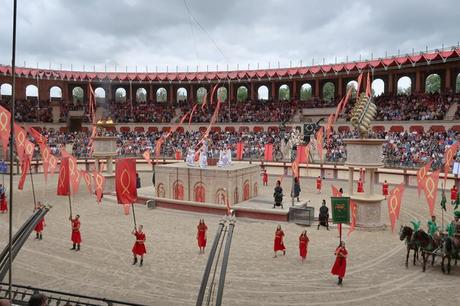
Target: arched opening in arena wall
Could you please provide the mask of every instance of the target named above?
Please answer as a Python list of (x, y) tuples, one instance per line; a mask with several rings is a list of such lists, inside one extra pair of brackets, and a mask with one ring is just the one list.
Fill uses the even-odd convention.
[(288, 85), (284, 84), (279, 87), (278, 97), (279, 101), (288, 101), (290, 98), (290, 90)]
[(181, 87), (182, 88), (178, 88), (176, 94), (176, 102), (179, 103), (185, 103), (187, 100), (187, 90), (185, 88)]
[(309, 100), (312, 96), (312, 88), (311, 84), (307, 83), (305, 83), (301, 86), (300, 91), (300, 99), (301, 101), (305, 101)]
[[(204, 97), (206, 96), (208, 91), (207, 90), (207, 89), (203, 87), (199, 87), (201, 88), (198, 88), (196, 93), (197, 101), (198, 104), (202, 104), (203, 102)], [(207, 100), (207, 97), (206, 98)]]
[(0, 95), (1, 97), (6, 96), (11, 96), (12, 94), (12, 85), (8, 83), (5, 83), (0, 85)]
[(257, 94), (258, 92), (258, 100), (261, 101), (267, 101), (268, 99), (268, 87), (264, 85), (258, 87)]
[(456, 81), (456, 93), (459, 93), (460, 91), (460, 72), (457, 76)]
[(51, 87), (49, 92), (50, 96), (50, 100), (61, 100), (62, 98), (62, 92), (61, 88), (57, 86), (52, 86), (54, 87)]
[(425, 92), (428, 93), (440, 93), (441, 91), (441, 77), (437, 74), (431, 74), (426, 78), (425, 85)]
[(136, 91), (136, 101), (139, 103), (145, 103), (147, 100), (147, 90), (144, 88), (138, 88)]
[(323, 99), (327, 101), (332, 101), (335, 97), (335, 85), (331, 82), (327, 82), (323, 85), (323, 89), (322, 91), (323, 95)]
[(26, 98), (32, 98), (30, 97), (38, 98), (38, 87), (34, 85), (28, 85), (26, 88)]
[(80, 87), (78, 86), (73, 88), (72, 93), (73, 102), (74, 104), (78, 103), (82, 103), (84, 98), (84, 90)]
[(105, 103), (106, 99), (106, 90), (101, 87), (99, 87), (95, 89), (95, 95), (97, 104), (98, 103)]
[(385, 84), (383, 80), (379, 78), (380, 79), (376, 79), (372, 82), (371, 86), (373, 94), (373, 96), (377, 96), (375, 97), (382, 95), (385, 91)]
[(162, 103), (166, 103), (167, 101), (167, 90), (165, 88), (161, 87), (156, 92), (156, 101)]
[(410, 95), (412, 90), (412, 82), (410, 78), (406, 76), (402, 76), (404, 77), (399, 78), (397, 84), (397, 93), (400, 94)]
[(353, 99), (354, 97), (355, 99), (358, 88), (358, 82), (354, 80), (352, 80), (348, 82), (346, 86), (346, 93), (351, 88), (352, 91), (351, 96)]
[(243, 102), (247, 100), (248, 98), (248, 88), (244, 86), (239, 86), (237, 90), (237, 101), (239, 102)]
[(219, 87), (217, 90), (217, 97), (220, 98), (221, 102), (225, 102), (227, 99), (227, 88), (225, 87)]
[(126, 90), (123, 88), (117, 88), (115, 92), (115, 102), (117, 103), (121, 103), (126, 102), (127, 96)]

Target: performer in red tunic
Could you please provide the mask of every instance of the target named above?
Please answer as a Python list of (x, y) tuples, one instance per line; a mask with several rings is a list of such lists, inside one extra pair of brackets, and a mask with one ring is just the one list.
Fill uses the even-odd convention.
[(307, 231), (305, 230), (304, 230), (299, 237), (299, 250), (302, 263), (306, 262), (304, 261), (306, 260), (308, 247), (309, 239), (307, 235)]
[(357, 192), (362, 192), (360, 193), (364, 192), (364, 188), (363, 181), (362, 182), (361, 177), (358, 181), (357, 186)]
[(388, 191), (389, 185), (386, 180), (385, 180), (382, 186), (382, 193), (385, 197), (385, 199), (388, 195)]
[(139, 224), (138, 229), (138, 230), (134, 229), (132, 233), (136, 238), (136, 240), (132, 249), (132, 251), (134, 258), (133, 265), (134, 265), (138, 262), (137, 257), (139, 254), (140, 258), (140, 266), (143, 266), (143, 255), (146, 254), (145, 242), (146, 238), (145, 234), (142, 231), (144, 226), (140, 225)]
[[(36, 233), (36, 239), (42, 240), (42, 232), (44, 228), (45, 224), (45, 221), (44, 216), (37, 224), (34, 229), (34, 230)], [(38, 202), (35, 210), (41, 209), (44, 206), (39, 202)]]
[(338, 276), (338, 285), (342, 285), (343, 279), (345, 275), (346, 269), (346, 262), (348, 253), (345, 247), (345, 244), (342, 240), (340, 244), (336, 249), (335, 252), (336, 259), (332, 268), (331, 273)]
[(263, 186), (268, 186), (268, 176), (267, 171), (268, 170), (264, 169), (263, 174)]
[(8, 208), (6, 196), (4, 187), (0, 184), (0, 212), (2, 213), (6, 213), (8, 210)]
[(283, 255), (287, 254), (286, 253), (286, 249), (284, 245), (284, 233), (280, 225), (278, 225), (275, 233), (274, 244), (274, 258), (277, 257), (277, 251), (283, 251)]
[(319, 175), (316, 180), (316, 188), (318, 192), (319, 195), (321, 193), (322, 181), (321, 177)]
[(456, 185), (453, 185), (452, 189), (451, 187), (451, 197), (450, 195), (451, 200), (451, 204), (454, 204), (457, 199), (457, 195), (458, 191), (457, 190)]
[(200, 250), (199, 253), (204, 253), (204, 251), (206, 246), (207, 240), (206, 232), (208, 228), (207, 227), (204, 221), (204, 219), (200, 219), (199, 223), (197, 227), (197, 237), (198, 245)]
[(81, 238), (80, 229), (80, 219), (79, 221), (80, 216), (78, 215), (76, 215), (76, 216), (73, 220), (71, 215), (69, 218), (70, 222), (71, 220), (72, 233), (71, 238), (73, 245), (74, 246), (70, 249), (73, 250), (79, 251), (80, 249)]

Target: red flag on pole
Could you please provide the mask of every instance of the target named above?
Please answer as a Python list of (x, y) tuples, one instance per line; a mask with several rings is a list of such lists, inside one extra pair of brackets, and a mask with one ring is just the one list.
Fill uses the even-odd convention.
[(349, 229), (347, 235), (349, 237), (352, 231), (353, 232), (355, 230), (357, 217), (357, 205), (355, 201), (351, 200), (350, 201), (350, 208), (351, 220)]
[(265, 144), (264, 159), (266, 161), (273, 161), (273, 144)]
[(94, 170), (93, 173), (95, 190), (97, 203), (100, 203), (102, 199), (105, 186), (105, 178), (101, 173)]
[(424, 186), (424, 182), (428, 173), (431, 168), (432, 162), (434, 161), (430, 161), (430, 162), (420, 168), (419, 169), (416, 174), (417, 175), (417, 179), (418, 195), (420, 198), (420, 191), (423, 190)]
[(323, 159), (323, 153), (322, 155), (323, 147), (323, 127), (320, 127), (316, 134), (316, 145), (320, 160), (321, 162)]
[(54, 175), (55, 170), (57, 166), (57, 159), (54, 155), (50, 155), (49, 159), (49, 163), (48, 167), (51, 176)]
[(329, 140), (331, 135), (332, 130), (332, 126), (334, 118), (334, 114), (330, 114), (327, 121), (326, 132), (326, 136), (327, 144), (329, 144)]
[(80, 172), (78, 169), (77, 164), (77, 160), (74, 156), (70, 155), (69, 158), (69, 171), (70, 179), (72, 187), (72, 194), (76, 194), (78, 192), (80, 180)]
[(162, 136), (156, 141), (155, 148), (155, 156), (153, 157), (158, 158), (160, 157), (161, 150), (161, 147), (164, 142), (164, 138)]
[(152, 164), (152, 161), (150, 155), (150, 150), (146, 150), (142, 155), (144, 159), (149, 163), (147, 164)]
[(203, 96), (202, 103), (202, 111), (204, 111), (204, 109), (207, 103), (207, 93)]
[(371, 81), (371, 76), (369, 71), (367, 74), (367, 78), (366, 91), (365, 93), (368, 98), (370, 98), (372, 96)]
[(195, 112), (198, 105), (199, 104), (195, 104), (192, 109), (190, 114), (189, 121), (189, 127), (192, 121), (194, 112)]
[(291, 167), (293, 172), (293, 176), (299, 178), (299, 164), (297, 160), (295, 160), (291, 163)]
[(25, 130), (23, 128), (16, 124), (14, 124), (15, 140), (16, 150), (18, 157), (21, 162), (23, 161), (23, 156), (25, 151), (25, 147), (26, 141), (27, 139)]
[(338, 189), (333, 185), (331, 185), (332, 193), (333, 196), (336, 197), (341, 197), (342, 195), (342, 193), (340, 193), (339, 189)]
[(6, 156), (8, 147), (10, 131), (10, 126), (11, 114), (8, 110), (1, 106), (0, 107), (0, 139), (2, 143), (2, 147), (4, 152), (5, 157)]
[(31, 160), (35, 151), (35, 144), (26, 139), (25, 142), (25, 148), (24, 155), (28, 155), (26, 156)]
[(117, 159), (116, 164), (116, 176), (115, 174), (116, 182), (116, 188), (117, 200), (119, 204), (130, 204), (134, 203), (137, 199), (136, 176), (136, 159), (131, 159), (125, 158), (123, 159)]
[(243, 158), (243, 144), (242, 142), (238, 142), (236, 145), (236, 156), (237, 160), (242, 160)]
[(391, 226), (392, 231), (394, 231), (396, 222), (399, 218), (400, 211), (404, 189), (404, 183), (402, 183), (397, 186), (394, 187), (389, 193), (387, 200), (389, 215)]
[(459, 142), (454, 143), (450, 148), (446, 150), (444, 156), (445, 160), (444, 171), (444, 186), (446, 186), (446, 182), (451, 163), (453, 159), (457, 153), (459, 144)]
[(70, 187), (69, 165), (69, 157), (63, 157), (62, 159), (61, 157), (61, 162), (58, 180), (57, 191), (57, 195), (67, 196), (71, 194)]
[(49, 147), (45, 144), (43, 143), (39, 143), (39, 145), (41, 153), (43, 165), (43, 167), (45, 182), (47, 181), (47, 177), (49, 170), (49, 160), (51, 155)]
[(82, 176), (87, 187), (88, 192), (92, 195), (93, 194), (92, 189), (92, 181), (91, 174), (88, 172), (84, 170), (80, 170), (81, 178)]
[(358, 79), (358, 86), (357, 84), (358, 88), (357, 86), (356, 98), (359, 99), (359, 97), (362, 81), (364, 72), (363, 74), (363, 72), (359, 74)]
[(35, 129), (31, 127), (30, 129), (29, 127), (29, 132), (31, 135), (39, 145), (40, 143), (45, 144), (47, 143), (47, 140), (45, 136), (44, 136), (39, 132)]
[(440, 169), (439, 169), (426, 176), (423, 183), (423, 188), (428, 205), (429, 206), (430, 216), (434, 216), (435, 203), (437, 198), (438, 184)]
[(306, 152), (307, 146), (305, 145), (299, 145), (297, 146), (296, 155), (296, 162), (297, 160), (298, 164), (303, 163), (307, 163), (307, 150)]
[(23, 158), (21, 165), (21, 175), (20, 179), (18, 183), (18, 188), (19, 190), (23, 190), (24, 185), (30, 166), (30, 160), (28, 156), (24, 155)]

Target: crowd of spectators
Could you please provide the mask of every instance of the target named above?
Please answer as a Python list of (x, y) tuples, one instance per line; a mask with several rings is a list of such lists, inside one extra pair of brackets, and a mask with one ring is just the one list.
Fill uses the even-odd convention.
[[(15, 117), (15, 122), (43, 122), (48, 123), (53, 121), (52, 114), (52, 107), (47, 102), (43, 101), (38, 102), (37, 100), (28, 99), (28, 100), (16, 100)], [(4, 100), (0, 100), (0, 104), (7, 109), (10, 110), (11, 108), (10, 100)]]
[[(433, 168), (439, 168), (444, 162), (443, 158), (445, 150), (457, 140), (457, 132), (450, 131), (446, 133), (428, 132), (422, 134), (405, 132), (401, 133), (391, 132), (374, 132), (368, 135), (372, 138), (385, 139), (382, 158), (386, 166), (396, 168), (416, 168), (423, 164), (430, 158), (434, 160)], [(261, 160), (264, 156), (265, 144), (273, 143), (273, 155), (275, 160), (282, 160), (281, 144), (285, 136), (276, 131), (272, 132), (211, 132), (208, 140), (209, 156), (217, 158), (219, 154), (219, 150), (224, 147), (230, 147), (236, 156), (236, 143), (244, 142), (243, 159)], [(103, 132), (107, 136), (117, 136), (117, 155), (123, 156), (141, 157), (145, 150), (154, 151), (156, 142), (161, 136), (163, 132), (132, 132)], [(80, 158), (88, 157), (88, 150), (89, 134), (81, 132), (77, 133), (60, 133), (49, 130), (42, 133), (47, 137), (53, 154), (59, 155), (61, 146), (68, 144), (73, 144), (72, 154)], [(189, 148), (195, 146), (202, 136), (201, 132), (187, 132), (179, 133), (175, 132), (164, 143), (161, 148), (160, 156), (166, 158), (173, 158), (178, 150), (184, 159)], [(346, 146), (343, 140), (347, 138), (355, 138), (359, 135), (354, 132), (334, 132), (331, 136), (329, 142), (324, 141), (324, 151), (326, 163), (343, 163), (346, 159)], [(316, 145), (314, 139), (312, 145)]]

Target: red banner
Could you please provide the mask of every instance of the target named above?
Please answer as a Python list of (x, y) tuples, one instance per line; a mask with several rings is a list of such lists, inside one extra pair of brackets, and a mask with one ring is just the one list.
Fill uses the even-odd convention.
[(266, 161), (273, 161), (273, 144), (265, 144), (264, 159)]
[(45, 182), (47, 181), (47, 177), (49, 170), (49, 159), (51, 155), (50, 149), (49, 148), (46, 144), (40, 143), (39, 144), (40, 150), (42, 158)]
[(29, 128), (29, 132), (31, 135), (39, 145), (41, 142), (42, 144), (46, 144), (47, 143), (47, 139), (39, 132), (33, 128), (31, 128), (33, 127)]
[(78, 193), (79, 186), (80, 180), (80, 172), (78, 169), (77, 164), (77, 160), (74, 156), (70, 155), (69, 158), (69, 170), (70, 180), (72, 188), (72, 194), (74, 194)]
[(457, 142), (450, 147), (450, 148), (445, 151), (444, 157), (445, 161), (444, 170), (444, 186), (446, 186), (446, 182), (451, 163), (453, 159), (457, 153), (459, 144), (459, 142)]
[(49, 166), (49, 172), (51, 176), (54, 175), (55, 170), (57, 166), (57, 159), (54, 155), (50, 155), (49, 159), (49, 163), (48, 168)]
[(6, 109), (4, 107), (0, 106), (0, 139), (2, 143), (2, 147), (4, 152), (5, 157), (6, 156), (8, 148), (9, 139), (10, 133), (10, 124), (11, 116), (10, 112)]
[(32, 159), (35, 151), (35, 144), (26, 139), (25, 142), (25, 149), (24, 154), (27, 155), (30, 160)]
[(361, 87), (361, 86), (363, 75), (365, 73), (362, 73), (364, 72), (360, 73), (358, 77), (358, 81), (357, 81), (358, 83), (356, 93), (356, 97), (357, 101), (359, 98)]
[(92, 195), (93, 194), (92, 189), (92, 181), (91, 174), (89, 172), (82, 170), (80, 170), (80, 172), (81, 178), (82, 176), (87, 187), (87, 189), (90, 195)]
[(353, 232), (355, 230), (357, 217), (357, 205), (355, 201), (351, 200), (350, 201), (350, 210), (351, 220), (349, 229), (347, 235), (349, 237), (352, 231)]
[(433, 161), (430, 161), (430, 162), (420, 168), (419, 169), (416, 174), (417, 175), (417, 179), (418, 195), (420, 198), (420, 191), (423, 190), (425, 184), (425, 180), (428, 173), (431, 167)]
[(332, 130), (332, 126), (334, 119), (334, 114), (330, 114), (327, 121), (326, 130), (326, 141), (327, 145), (329, 145), (329, 141), (331, 134)]
[(70, 187), (69, 166), (69, 158), (67, 157), (63, 157), (62, 159), (61, 157), (61, 162), (58, 180), (57, 191), (57, 195), (67, 196), (71, 194)]
[(15, 134), (15, 139), (16, 151), (19, 159), (21, 163), (22, 163), (25, 150), (25, 146), (27, 138), (27, 134), (23, 128), (16, 124), (14, 124)]
[(163, 136), (159, 136), (161, 137), (156, 141), (155, 146), (155, 156), (153, 157), (158, 158), (160, 157), (161, 150), (161, 147), (164, 142), (164, 140)]
[(243, 158), (243, 146), (244, 146), (242, 142), (238, 142), (236, 145), (236, 156), (237, 160), (242, 160)]
[(182, 152), (180, 150), (176, 150), (175, 153), (175, 159), (178, 160), (182, 160)]
[(320, 127), (316, 134), (316, 145), (320, 161), (324, 160), (323, 159), (323, 127)]
[(203, 96), (202, 103), (202, 111), (204, 111), (204, 109), (207, 103), (207, 94), (209, 93), (207, 93)]
[(293, 172), (293, 176), (298, 178), (299, 176), (299, 164), (297, 160), (296, 159), (293, 163), (292, 161), (291, 168)]
[(396, 222), (399, 218), (400, 210), (402, 202), (402, 198), (404, 190), (404, 183), (399, 184), (399, 185), (394, 187), (389, 193), (387, 200), (389, 215), (391, 226), (392, 231), (394, 231)]
[(302, 163), (307, 163), (307, 146), (305, 145), (299, 145), (297, 146), (296, 155), (296, 160), (299, 164)]
[(116, 189), (117, 199), (119, 204), (130, 204), (134, 203), (137, 199), (136, 176), (136, 159), (131, 159), (125, 158), (123, 159), (117, 159), (116, 164), (116, 173), (115, 177), (116, 181)]
[(18, 183), (18, 188), (19, 190), (23, 190), (24, 185), (30, 166), (30, 160), (27, 155), (26, 157), (24, 154), (24, 159), (22, 160), (21, 167), (21, 175), (20, 179)]
[(423, 182), (423, 188), (428, 205), (429, 206), (430, 216), (434, 215), (435, 204), (437, 197), (438, 187), (438, 183), (440, 171), (439, 169), (426, 176)]
[(146, 150), (142, 155), (143, 157), (148, 163), (149, 164), (150, 164), (151, 166), (152, 162), (150, 155), (150, 150)]
[(100, 203), (102, 199), (105, 186), (105, 178), (100, 172), (94, 171), (93, 172), (94, 182), (96, 197), (98, 203)]
[(365, 93), (366, 97), (370, 98), (372, 96), (371, 81), (371, 76), (369, 71), (368, 70), (367, 77), (366, 91)]

